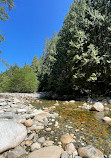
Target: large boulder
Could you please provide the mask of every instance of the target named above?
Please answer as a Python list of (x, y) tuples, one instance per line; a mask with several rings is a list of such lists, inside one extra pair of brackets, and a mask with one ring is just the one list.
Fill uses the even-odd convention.
[(104, 107), (102, 103), (98, 102), (97, 102), (92, 106), (91, 110), (102, 112), (100, 111), (104, 111)]
[(15, 147), (19, 145), (25, 138), (27, 134), (27, 131), (24, 125), (17, 123), (11, 120), (0, 120), (0, 153), (1, 153), (7, 150)]
[(50, 147), (45, 147), (38, 150), (36, 150), (30, 154), (29, 154), (28, 158), (60, 158), (61, 152), (62, 154), (63, 149), (57, 146), (48, 146)]
[(78, 153), (80, 154), (78, 155), (84, 158), (104, 158), (104, 156), (102, 152), (94, 147), (90, 145), (87, 145), (89, 146), (79, 148)]

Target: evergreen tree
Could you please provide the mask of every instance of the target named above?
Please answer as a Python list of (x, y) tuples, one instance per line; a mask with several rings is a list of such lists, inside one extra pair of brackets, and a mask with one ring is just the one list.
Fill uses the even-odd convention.
[(51, 72), (54, 64), (56, 60), (55, 55), (56, 57), (56, 50), (57, 36), (56, 32), (54, 32), (53, 37), (51, 39), (47, 38), (45, 42), (44, 51), (42, 59), (42, 65), (41, 72), (40, 85), (40, 89), (46, 91), (44, 90), (49, 90), (51, 85), (50, 83), (51, 79), (50, 80), (51, 74)]
[(83, 93), (97, 93), (106, 92), (106, 89), (110, 91), (111, 87), (110, 83), (111, 75), (110, 73), (111, 69), (111, 30), (110, 25), (111, 27), (111, 1), (101, 0), (94, 0), (96, 1), (91, 0), (87, 1), (88, 0), (78, 0), (73, 3), (64, 21), (64, 24), (58, 35), (57, 48), (56, 46), (57, 52), (56, 61), (54, 65), (52, 76), (54, 82), (51, 84), (55, 85), (55, 90), (60, 93), (70, 93), (74, 92)]
[(34, 56), (33, 61), (32, 59), (31, 67), (36, 75), (37, 77), (38, 75), (38, 60), (37, 56)]

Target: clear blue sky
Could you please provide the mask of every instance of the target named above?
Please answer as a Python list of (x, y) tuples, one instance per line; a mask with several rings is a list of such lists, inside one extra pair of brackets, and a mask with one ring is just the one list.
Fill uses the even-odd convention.
[[(14, 65), (16, 62), (19, 66), (23, 66), (25, 61), (27, 64), (31, 64), (31, 62), (34, 56), (37, 55), (39, 59), (40, 56), (43, 52), (44, 43), (47, 36), (52, 37), (54, 30), (58, 33), (61, 28), (63, 24), (64, 19), (68, 11), (71, 4), (72, 4), (73, 0), (21, 0), (15, 0), (15, 3), (16, 7), (12, 10), (14, 11), (9, 12), (10, 17), (8, 21), (4, 22), (0, 22), (0, 30), (2, 30), (5, 34), (5, 36), (6, 42), (4, 42), (0, 45), (0, 49), (1, 49), (3, 53), (0, 57), (4, 58), (9, 65)], [(6, 67), (0, 62), (0, 72), (5, 71)]]

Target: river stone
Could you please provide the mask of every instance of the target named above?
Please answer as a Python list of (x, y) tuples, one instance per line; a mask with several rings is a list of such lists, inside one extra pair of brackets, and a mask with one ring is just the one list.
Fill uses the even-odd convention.
[(104, 116), (103, 121), (109, 124), (111, 124), (111, 118), (109, 117), (105, 117)]
[(8, 158), (16, 158), (20, 157), (20, 156), (25, 154), (27, 152), (20, 146), (19, 146), (14, 149), (8, 152), (7, 157)]
[(67, 144), (73, 141), (73, 137), (69, 134), (68, 133), (63, 135), (62, 135), (60, 139), (61, 143), (63, 144)]
[(68, 151), (71, 155), (73, 152), (73, 155), (78, 155), (77, 150), (76, 151), (75, 147), (73, 143), (68, 143), (70, 144), (66, 144), (65, 147), (65, 151)]
[(97, 102), (92, 106), (91, 110), (102, 112), (100, 111), (104, 111), (104, 107), (102, 103), (98, 102)]
[(63, 149), (57, 146), (51, 146), (49, 147), (45, 147), (35, 151), (30, 154), (29, 154), (28, 158), (60, 158), (61, 152), (62, 154)]
[(27, 134), (27, 132), (25, 126), (21, 124), (15, 122), (11, 120), (0, 120), (0, 153), (1, 153), (7, 150), (15, 147), (19, 145), (25, 138)]
[(88, 158), (104, 158), (104, 156), (102, 152), (96, 148), (90, 145), (87, 145), (89, 146), (79, 148), (78, 153), (80, 154), (78, 155), (82, 157), (85, 158), (83, 157)]
[(37, 142), (35, 144), (34, 142), (31, 146), (31, 151), (37, 150), (41, 148), (41, 144)]
[(63, 151), (60, 158), (69, 158), (69, 153), (67, 151)]

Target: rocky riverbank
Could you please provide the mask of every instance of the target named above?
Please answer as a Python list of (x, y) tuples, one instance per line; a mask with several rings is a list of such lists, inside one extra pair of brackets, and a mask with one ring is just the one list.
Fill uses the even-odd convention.
[[(33, 106), (29, 103), (32, 102), (39, 97), (35, 94), (12, 94), (7, 93), (3, 94), (0, 94), (0, 135), (1, 133), (0, 140), (0, 158), (79, 158), (83, 157), (90, 158), (103, 158), (104, 154), (98, 149), (90, 145), (76, 149), (75, 144), (74, 146), (75, 140), (74, 141), (75, 137), (73, 134), (67, 134), (61, 135), (60, 142), (59, 146), (54, 145), (57, 144), (49, 138), (48, 135), (52, 135), (55, 133), (54, 132), (51, 128), (52, 123), (54, 125), (57, 130), (59, 127), (58, 123), (56, 119), (58, 116), (58, 114), (53, 112), (53, 113), (49, 111), (53, 110), (57, 105), (58, 107), (58, 103), (57, 101), (55, 105), (53, 105), (49, 108), (44, 108), (43, 110), (39, 109), (38, 110)], [(41, 133), (40, 135), (40, 131), (42, 131), (42, 133), (46, 133), (46, 134), (45, 138)], [(101, 107), (99, 103), (99, 108), (103, 110), (104, 110), (102, 106)], [(64, 102), (64, 104), (70, 103), (69, 102)], [(70, 102), (71, 103), (75, 101), (71, 101)], [(40, 102), (39, 100), (36, 101)], [(110, 155), (109, 158), (111, 157)]]

